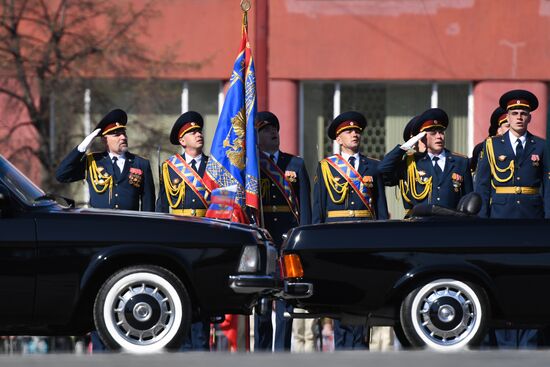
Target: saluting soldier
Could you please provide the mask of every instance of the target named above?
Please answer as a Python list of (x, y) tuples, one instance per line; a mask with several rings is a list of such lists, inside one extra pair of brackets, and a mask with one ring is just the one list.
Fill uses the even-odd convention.
[[(88, 182), (90, 197), (90, 206), (96, 208), (154, 211), (155, 200), (154, 185), (149, 161), (128, 151), (128, 139), (126, 133), (127, 115), (122, 109), (116, 109), (109, 112), (99, 123), (94, 131), (89, 135), (63, 159), (56, 172), (56, 179), (61, 182), (72, 182), (84, 179)], [(86, 150), (93, 140), (99, 134), (106, 146), (105, 152), (86, 154)]]
[[(280, 124), (276, 115), (268, 111), (257, 112), (256, 119), (256, 128), (258, 132), (258, 141), (260, 152), (260, 190), (262, 197), (262, 205), (265, 228), (270, 232), (276, 245), (280, 247), (283, 241), (282, 236), (294, 227), (311, 223), (310, 184), (309, 177), (302, 158), (280, 151)], [(284, 313), (285, 309), (291, 310), (291, 306), (284, 301), (276, 300), (275, 341), (272, 343), (273, 328), (271, 322), (271, 312), (255, 317), (255, 350), (272, 350), (272, 344), (276, 351), (290, 350), (292, 327), (292, 319), (284, 319)]]
[[(155, 197), (153, 178), (149, 161), (128, 151), (128, 139), (126, 133), (127, 113), (120, 109), (114, 109), (103, 117), (93, 132), (89, 135), (63, 159), (56, 172), (56, 179), (61, 182), (72, 182), (85, 179), (88, 185), (91, 207), (124, 210), (131, 210), (154, 211)], [(93, 140), (100, 135), (107, 149), (103, 152), (85, 154), (86, 150)], [(91, 338), (94, 351), (106, 350), (96, 331), (92, 331)]]
[[(410, 155), (425, 155), (426, 147), (420, 138), (413, 139), (412, 130), (416, 120), (421, 116), (417, 115), (410, 119), (406, 125), (403, 132), (403, 139), (406, 143), (401, 146), (397, 145), (389, 154), (390, 155), (395, 154), (402, 155), (402, 150), (406, 149), (406, 155), (402, 156), (402, 160), (406, 160)], [(396, 171), (392, 171), (392, 167), (386, 167), (392, 161), (383, 159), (379, 165), (380, 172), (386, 172), (383, 176), (385, 186), (398, 186), (403, 205), (406, 212), (405, 217), (408, 217), (412, 208), (412, 202), (406, 198), (404, 194), (406, 186), (406, 181), (403, 180), (400, 173)]]
[[(412, 130), (412, 137), (404, 144), (395, 148), (386, 154), (379, 167), (384, 177), (397, 174), (401, 181), (401, 194), (404, 202), (412, 206), (422, 203), (428, 203), (455, 209), (461, 197), (473, 190), (472, 178), (467, 157), (450, 151), (445, 148), (445, 133), (449, 122), (446, 112), (438, 108), (432, 108), (422, 113), (414, 123)], [(427, 148), (425, 153), (407, 154), (407, 151), (421, 139)]]
[[(188, 111), (180, 116), (175, 122), (170, 132), (170, 142), (174, 145), (181, 146), (183, 150), (181, 154), (177, 153), (168, 158), (162, 165), (161, 180), (156, 211), (178, 215), (204, 217), (210, 200), (210, 193), (204, 183), (203, 178), (205, 173), (208, 157), (203, 154), (204, 140), (202, 129), (204, 124), (203, 118), (198, 112)], [(207, 319), (193, 322), (190, 332), (183, 344), (183, 350), (208, 351), (209, 347), (210, 323)]]
[(544, 154), (546, 141), (528, 132), (528, 126), (531, 120), (531, 114), (538, 106), (538, 99), (531, 92), (523, 90), (513, 90), (504, 94), (500, 99), (499, 103), (501, 107), (507, 110), (507, 115), (510, 128), (504, 135), (488, 138), (485, 142), (482, 157), (477, 168), (476, 181), (476, 191), (482, 196), (483, 202), (480, 216), (495, 218), (550, 218), (550, 190), (548, 190), (549, 172)]
[[(490, 118), (490, 125), (488, 131), (488, 137), (492, 137), (498, 135), (503, 135), (509, 129), (509, 125), (507, 117), (507, 111), (499, 106), (493, 112)], [(473, 175), (477, 169), (477, 165), (482, 156), (481, 157), (481, 152), (486, 141), (482, 141), (475, 146), (472, 152), (472, 156), (470, 160), (470, 169)]]
[[(313, 201), (313, 223), (372, 220), (379, 219), (388, 219), (388, 211), (383, 183), (378, 170), (379, 161), (367, 157), (360, 153), (361, 135), (367, 123), (365, 118), (360, 112), (350, 111), (341, 114), (333, 120), (328, 129), (328, 137), (340, 144), (341, 154), (335, 154), (320, 161), (315, 179)], [(367, 347), (367, 334), (362, 326), (342, 324), (339, 320), (335, 320), (335, 348), (340, 349), (362, 349)]]
[[(531, 114), (538, 106), (538, 100), (534, 94), (525, 90), (512, 90), (503, 94), (499, 101), (499, 105), (507, 111), (509, 130), (501, 136), (490, 137), (485, 142), (476, 173), (475, 191), (482, 196), (482, 208), (479, 214), (481, 217), (500, 218), (550, 218), (550, 192), (549, 188), (550, 172), (545, 155), (545, 140), (531, 134), (528, 130), (528, 126), (531, 121)], [(515, 347), (536, 346), (539, 342), (539, 333), (531, 328), (520, 330), (496, 330), (494, 334), (496, 345), (500, 347)]]

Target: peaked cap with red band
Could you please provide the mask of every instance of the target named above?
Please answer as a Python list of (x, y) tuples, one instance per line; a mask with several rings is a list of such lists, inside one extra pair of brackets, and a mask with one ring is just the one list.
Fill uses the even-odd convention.
[(532, 93), (526, 90), (516, 89), (518, 90), (512, 90), (504, 93), (501, 97), (499, 101), (499, 106), (507, 110), (514, 109), (525, 109), (531, 111), (533, 111), (537, 109), (539, 103), (537, 97)]
[(267, 126), (272, 125), (276, 127), (277, 131), (281, 130), (280, 129), (280, 126), (279, 121), (275, 114), (271, 112), (267, 111), (261, 111), (256, 114), (255, 125), (255, 127), (258, 131)]
[(196, 130), (202, 130), (204, 124), (202, 116), (198, 112), (192, 111), (188, 111), (181, 115), (175, 122), (172, 128), (170, 135), (170, 142), (174, 145), (180, 145), (179, 139), (187, 133)]
[(444, 130), (448, 127), (449, 121), (447, 113), (443, 110), (439, 108), (431, 108), (422, 113), (418, 118), (413, 124), (412, 131), (412, 135), (415, 136), (421, 132), (439, 129), (440, 130)]
[(356, 129), (362, 132), (366, 126), (367, 122), (365, 117), (361, 113), (354, 111), (349, 111), (341, 114), (334, 119), (330, 125), (328, 129), (328, 135), (330, 139), (335, 140), (338, 135), (342, 132), (346, 130)]
[(414, 125), (420, 116), (421, 115), (416, 115), (418, 116), (414, 116), (406, 125), (403, 132), (403, 139), (405, 142), (409, 140), (413, 135), (412, 134), (412, 130), (414, 126)]
[(126, 112), (120, 109), (115, 109), (106, 114), (98, 124), (95, 129), (99, 129), (102, 131), (99, 133), (103, 136), (113, 133), (117, 130), (124, 129), (126, 128), (127, 120), (127, 116)]
[(507, 112), (504, 108), (500, 107), (497, 107), (493, 112), (490, 118), (489, 136), (493, 136), (497, 135), (498, 128), (503, 124), (507, 122), (508, 121), (507, 116)]

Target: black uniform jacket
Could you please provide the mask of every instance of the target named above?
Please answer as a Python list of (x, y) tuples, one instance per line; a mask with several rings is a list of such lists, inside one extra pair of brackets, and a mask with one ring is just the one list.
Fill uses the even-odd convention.
[[(299, 205), (299, 222), (296, 218), (296, 216), (286, 209), (289, 207), (287, 202), (283, 195), (271, 180), (261, 171), (261, 180), (269, 183), (266, 185), (262, 185), (262, 202), (264, 222), (264, 226), (271, 234), (276, 244), (279, 245), (283, 242), (282, 235), (288, 232), (290, 229), (300, 225), (311, 224), (310, 182), (309, 177), (302, 158), (284, 152), (280, 152), (276, 164), (283, 173), (289, 171), (296, 174), (296, 178), (295, 182), (291, 182), (294, 192), (297, 197)], [(285, 208), (285, 211), (276, 210), (281, 207)], [(263, 153), (260, 158), (263, 159)]]
[[(485, 142), (482, 154), (477, 167), (476, 174), (475, 191), (482, 196), (482, 208), (479, 215), (483, 217), (500, 218), (550, 218), (550, 168), (548, 164), (546, 141), (527, 132), (524, 150), (521, 160), (517, 161), (509, 138), (510, 130), (503, 135), (490, 138)], [(492, 143), (493, 161), (496, 166), (492, 169), (487, 150), (487, 143), (490, 139)], [(514, 172), (508, 169), (512, 161), (514, 162)], [(514, 192), (499, 193), (499, 191), (508, 189)], [(538, 191), (530, 194), (525, 188)], [(497, 177), (493, 175), (492, 170), (496, 173)]]
[[(443, 174), (437, 179), (435, 173), (433, 164), (427, 153), (417, 154), (411, 155), (412, 161), (409, 161), (404, 150), (398, 146), (386, 154), (379, 166), (379, 169), (387, 182), (397, 179), (405, 180), (408, 186), (407, 191), (407, 199), (402, 199), (413, 206), (420, 203), (428, 203), (455, 209), (461, 197), (473, 191), (473, 183), (468, 158), (445, 149), (445, 154), (446, 160)], [(413, 162), (416, 166), (416, 170), (418, 174), (418, 178), (411, 183), (408, 178), (408, 168)], [(412, 195), (413, 184), (417, 197)], [(428, 183), (430, 178), (432, 179), (430, 192)], [(421, 194), (426, 191), (426, 195)]]
[[(131, 210), (154, 211), (155, 197), (153, 178), (149, 161), (129, 152), (125, 152), (125, 165), (118, 180), (112, 183), (111, 189), (103, 187), (102, 181), (108, 181), (108, 177), (113, 177), (113, 164), (107, 152), (83, 154), (75, 147), (61, 162), (56, 172), (56, 179), (61, 182), (72, 182), (86, 179), (89, 188), (90, 200), (90, 206), (96, 208)], [(101, 178), (94, 183), (89, 170), (89, 164), (91, 160), (95, 161), (95, 165), (106, 180)]]
[[(185, 190), (185, 196), (184, 198), (175, 209), (207, 209), (194, 191), (186, 183)], [(170, 208), (168, 201), (164, 179), (161, 179), (156, 207), (156, 211), (168, 213)], [(163, 164), (163, 173), (164, 171), (164, 165), (167, 165), (171, 183), (181, 183), (182, 180), (178, 173), (174, 171), (172, 167), (165, 161)], [(198, 169), (198, 174), (202, 179), (205, 173), (206, 167), (209, 157), (203, 154)], [(172, 203), (176, 203), (177, 197), (170, 196)], [(185, 159), (185, 154), (181, 154), (182, 158)]]
[[(321, 163), (318, 165), (314, 188), (313, 203), (313, 223), (318, 223), (372, 219), (388, 219), (389, 217), (383, 182), (378, 169), (379, 161), (372, 159), (360, 154), (359, 159), (358, 173), (363, 177), (369, 177), (372, 181), (372, 196), (369, 204), (374, 210), (375, 218), (332, 217), (328, 218), (328, 211), (348, 211), (367, 210), (367, 208), (354, 190), (350, 188), (345, 199), (339, 204), (334, 203), (329, 194), (322, 175), (321, 167)], [(342, 184), (346, 180), (332, 167), (330, 167), (331, 172)]]

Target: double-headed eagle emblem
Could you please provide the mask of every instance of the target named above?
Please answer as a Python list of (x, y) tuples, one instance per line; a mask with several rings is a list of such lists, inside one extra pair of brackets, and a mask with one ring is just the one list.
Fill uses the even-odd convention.
[[(223, 142), (223, 147), (226, 148), (226, 154), (231, 164), (241, 170), (245, 168), (245, 146), (246, 120), (244, 107), (231, 119), (231, 124), (232, 126)], [(233, 131), (236, 136), (232, 140), (231, 132)]]

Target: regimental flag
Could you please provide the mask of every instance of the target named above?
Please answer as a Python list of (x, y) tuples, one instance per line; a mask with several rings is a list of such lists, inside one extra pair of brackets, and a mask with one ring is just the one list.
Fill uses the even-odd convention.
[(228, 220), (231, 220), (234, 214), (237, 190), (237, 186), (235, 185), (216, 189), (211, 193), (211, 202), (206, 213), (206, 217)]
[(211, 191), (217, 188), (236, 185), (236, 190), (234, 210), (230, 220), (243, 223), (251, 223), (246, 208), (250, 208), (257, 213), (260, 207), (259, 184), (259, 170), (256, 146), (257, 138), (254, 123), (257, 108), (255, 70), (250, 46), (247, 34), (247, 27), (243, 21), (241, 48), (235, 61), (230, 80), (230, 84), (218, 123), (214, 137), (204, 179), (205, 183)]

